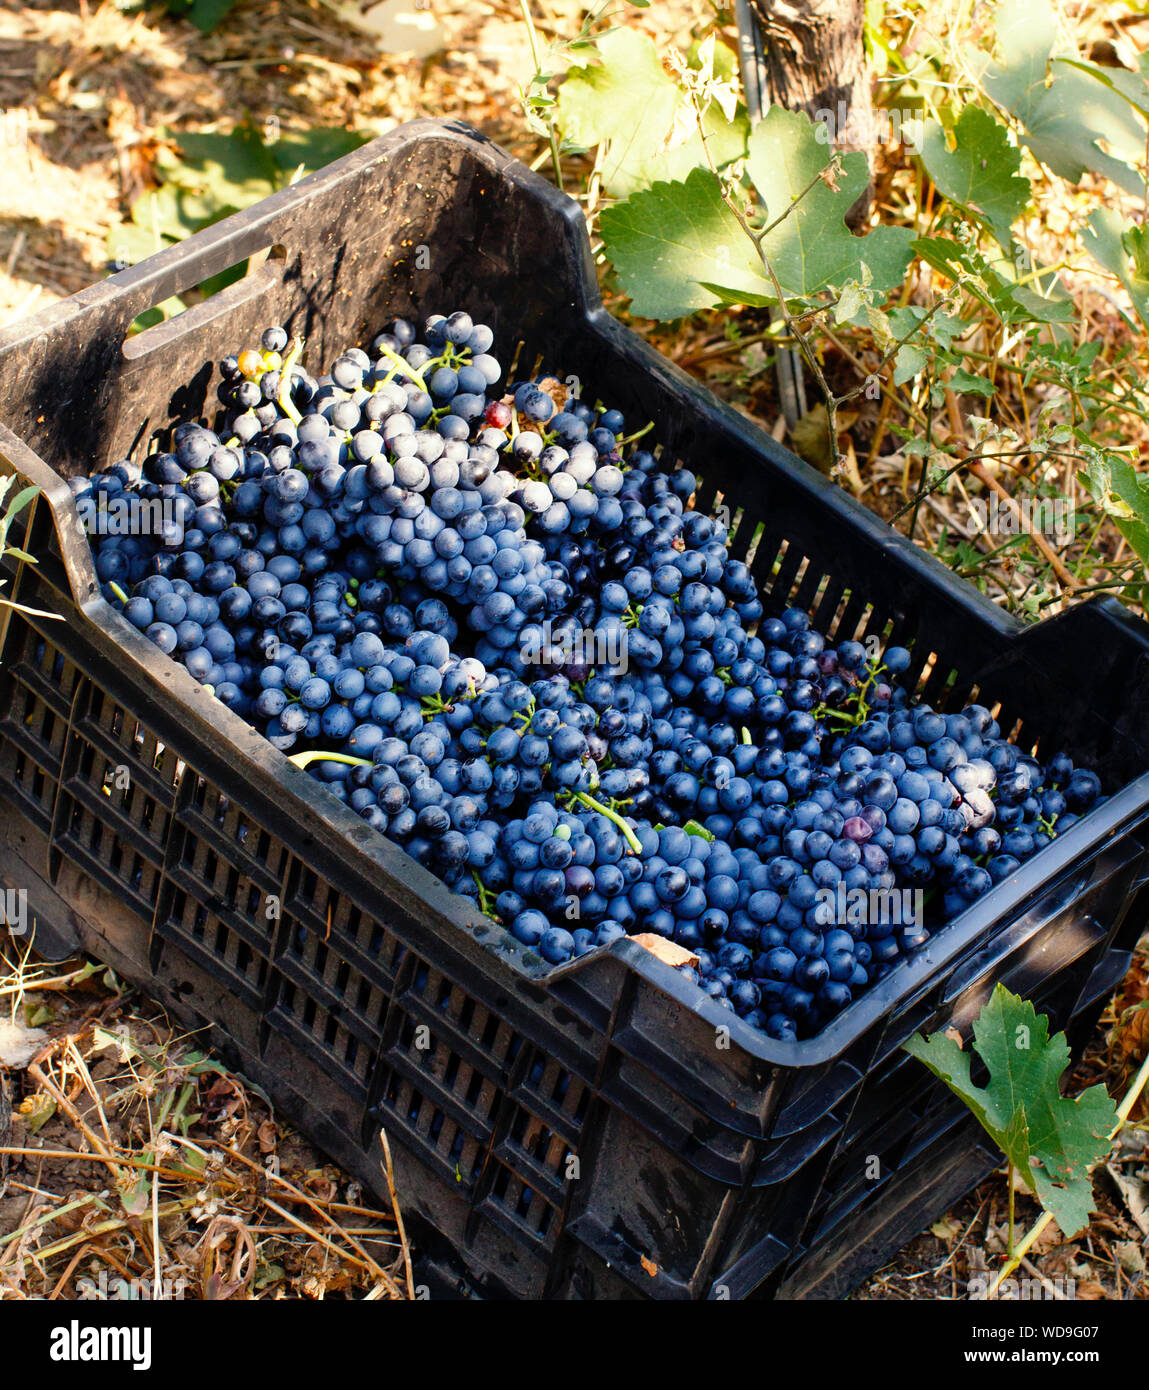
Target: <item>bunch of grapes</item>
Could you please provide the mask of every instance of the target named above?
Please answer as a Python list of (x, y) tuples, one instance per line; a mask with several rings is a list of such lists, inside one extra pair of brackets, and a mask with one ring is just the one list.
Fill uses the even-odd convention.
[[(691, 953), (683, 972), (719, 1005), (779, 1040), (810, 1036), (925, 941), (1103, 799), (1097, 775), (1059, 754), (1043, 765), (1007, 741), (984, 706), (944, 714), (914, 701), (902, 681), (914, 664), (909, 650), (825, 639), (797, 609), (766, 617), (753, 573), (729, 555), (725, 525), (692, 507), (696, 479), (683, 467), (663, 472), (618, 411), (561, 397), (555, 378), (505, 383), (490, 328), (460, 311), (415, 325), (399, 318), (315, 377), (302, 367), (302, 346), (277, 327), (220, 365), (219, 417), (175, 426), (166, 450), (71, 483), (75, 495), (97, 511), (128, 495), (160, 504), (161, 523), (147, 535), (93, 535), (100, 589), (128, 621), (366, 821), (555, 966), (640, 931), (666, 937)], [(929, 910), (897, 918), (853, 909), (859, 897), (918, 893)]]

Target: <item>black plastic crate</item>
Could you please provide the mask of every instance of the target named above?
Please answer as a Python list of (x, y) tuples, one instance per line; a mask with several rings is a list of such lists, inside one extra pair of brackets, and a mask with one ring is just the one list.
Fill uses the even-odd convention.
[[(7, 882), (27, 888), (39, 919), (108, 960), (210, 1036), (348, 1169), (377, 1185), (378, 1127), (395, 1140), (402, 1193), (428, 1252), (455, 1251), (481, 1289), (520, 1296), (742, 1296), (779, 1278), (825, 1199), (827, 1179), (894, 1123), (901, 1144), (918, 1142), (941, 1085), (897, 1050), (916, 1028), (967, 1027), (998, 979), (1049, 1001), (1058, 1023), (1074, 1019), (1092, 971), (1130, 946), (1145, 925), (1149, 804), (1146, 629), (1105, 600), (1025, 630), (667, 362), (602, 310), (579, 208), (481, 137), (456, 125), (422, 122), (401, 129), (268, 200), (0, 335), (0, 465), (42, 486), (24, 543), (42, 562), (13, 571), (15, 598), (65, 616), (59, 623), (0, 610), (0, 866)], [(372, 334), (388, 317), (467, 304), (530, 366), (537, 357), (639, 419), (653, 419), (663, 461), (683, 460), (699, 475), (698, 505), (731, 508), (735, 554), (749, 558), (770, 609), (798, 602), (836, 639), (872, 633), (914, 646), (912, 678), (928, 700), (950, 708), (977, 694), (1026, 749), (1066, 747), (1121, 791), (935, 938), (812, 1040), (784, 1045), (751, 1030), (631, 940), (553, 970), (368, 827), (161, 654), (103, 601), (65, 477), (117, 459), (177, 418), (212, 411), (215, 361), (273, 321), (305, 335), (311, 362)], [(172, 321), (129, 339), (127, 330), (143, 309), (270, 247), (248, 277)]]

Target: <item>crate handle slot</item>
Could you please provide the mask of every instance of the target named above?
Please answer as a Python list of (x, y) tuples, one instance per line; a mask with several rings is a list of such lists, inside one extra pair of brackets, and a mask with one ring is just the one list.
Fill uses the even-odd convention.
[[(168, 347), (186, 335), (243, 304), (266, 293), (282, 281), (286, 264), (286, 248), (268, 244), (248, 257), (239, 258), (231, 268), (249, 260), (249, 270), (245, 276), (171, 318), (124, 339), (122, 349), (124, 359), (135, 364)], [(168, 291), (157, 289), (156, 296), (166, 298), (183, 290)]]

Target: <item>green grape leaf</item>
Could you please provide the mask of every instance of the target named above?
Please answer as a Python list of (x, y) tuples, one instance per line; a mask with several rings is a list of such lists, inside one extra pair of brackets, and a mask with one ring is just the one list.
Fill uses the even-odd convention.
[[(843, 286), (838, 300), (834, 307), (833, 316), (836, 324), (842, 324), (853, 320), (870, 306), (870, 286), (862, 279), (849, 281)], [(868, 267), (864, 267), (867, 278), (869, 274)]]
[(817, 177), (830, 163), (834, 153), (820, 137), (821, 129), (805, 114), (774, 106), (765, 115), (750, 137), (747, 171), (764, 206), (768, 223), (782, 218), (762, 243), (787, 298), (808, 299), (822, 289), (862, 279), (862, 265), (869, 269), (871, 290), (879, 297), (903, 282), (911, 257), (909, 228), (878, 227), (865, 237), (854, 237), (844, 222), (845, 215), (864, 190), (869, 177), (865, 156), (856, 152), (843, 155), (836, 189)]
[(923, 136), (921, 154), (926, 169), (937, 188), (951, 201), (984, 219), (999, 244), (1007, 251), (1011, 244), (1011, 227), (1029, 202), (1031, 191), (1029, 181), (1020, 175), (1021, 151), (1009, 143), (1007, 130), (983, 109), (971, 105), (964, 108), (953, 130), (955, 149), (948, 149), (946, 132), (939, 122), (927, 122)]
[(13, 496), (6, 506), (3, 517), (5, 529), (13, 522), (18, 514), (28, 506), (40, 491), (38, 485), (28, 485)]
[(1047, 295), (1030, 285), (1014, 285), (1002, 280), (1003, 296), (1014, 306), (1013, 310), (1003, 313), (1003, 318), (1010, 322), (1028, 320), (1055, 324), (1068, 323), (1074, 319), (1076, 307), (1058, 276), (1050, 276), (1050, 293)]
[(957, 315), (938, 310), (931, 314), (924, 307), (911, 304), (894, 306), (888, 312), (892, 332), (897, 340), (906, 340), (906, 346), (912, 345), (911, 335), (917, 330), (920, 334), (916, 341), (917, 346), (927, 342), (934, 344), (943, 352), (949, 352), (955, 339), (961, 336), (974, 326), (972, 322), (963, 319)]
[(1134, 306), (1144, 325), (1149, 327), (1149, 229), (1144, 225), (1126, 225), (1118, 213), (1110, 209), (1095, 209), (1088, 219), (1088, 230), (1083, 235), (1084, 241), (1099, 264), (1118, 277), (1129, 294)]
[[(167, 132), (179, 150), (161, 149), (156, 168), (163, 181), (160, 187), (141, 196), (132, 206), (130, 220), (110, 229), (105, 240), (109, 259), (134, 264), (293, 182), (300, 174), (316, 170), (357, 148), (371, 138), (371, 132), (319, 127), (303, 132), (267, 132), (268, 138), (252, 125), (242, 123), (227, 135), (213, 132)], [(134, 329), (149, 327), (184, 310), (183, 302), (175, 297), (139, 316)], [(244, 276), (247, 262), (208, 278), (197, 287), (201, 295), (209, 295)]]
[(732, 47), (728, 47), (724, 44), (696, 38), (691, 43), (687, 52), (688, 61), (690, 66), (697, 69), (701, 67), (709, 54), (713, 74), (717, 79), (730, 80), (737, 79), (739, 70), (738, 56)]
[(276, 138), (267, 142), (266, 147), (279, 173), (276, 181), (278, 187), (293, 180), (302, 167), (303, 174), (315, 171), (359, 148), (374, 138), (374, 130), (350, 130), (339, 127), (314, 127), (301, 131), (281, 130)]
[(745, 108), (739, 106), (733, 120), (728, 121), (716, 102), (711, 102), (703, 114), (703, 126), (706, 136), (706, 147), (698, 131), (681, 143), (672, 145), (649, 157), (636, 169), (645, 187), (657, 180), (684, 179), (692, 168), (707, 165), (706, 148), (717, 167), (721, 168), (745, 155), (750, 127)]
[(1136, 72), (1127, 68), (1103, 67), (1095, 63), (1073, 58), (1058, 58), (1052, 63), (1055, 69), (1063, 65), (1071, 67), (1089, 75), (1116, 93), (1143, 116), (1149, 119), (1149, 53), (1141, 53), (1140, 58), (1140, 70)]
[(201, 131), (165, 132), (178, 147), (178, 152), (161, 148), (156, 163), (157, 171), (166, 183), (194, 191), (215, 205), (241, 208), (265, 196), (276, 187), (277, 165), (269, 147), (253, 128), (240, 125), (228, 134)]
[(1143, 195), (1144, 185), (1135, 165), (1144, 152), (1146, 137), (1144, 124), (1122, 95), (1099, 84), (1095, 78), (1060, 60), (1079, 56), (1059, 38), (1056, 18), (1048, 0), (1000, 0), (995, 20), (998, 45), (1006, 60), (989, 66), (982, 83), (989, 96), (1018, 119), (1031, 152), (1061, 177), (1077, 184), (1088, 169), (1102, 175), (1136, 197)]
[(573, 71), (559, 89), (556, 121), (565, 141), (584, 148), (603, 147), (601, 174), (604, 189), (616, 196), (624, 196), (647, 183), (641, 167), (658, 153), (673, 122), (680, 98), (677, 84), (663, 69), (654, 41), (638, 31), (620, 27), (602, 36), (596, 45), (602, 62)]
[[(596, 46), (601, 63), (572, 70), (559, 89), (555, 121), (564, 141), (581, 148), (602, 148), (601, 177), (605, 190), (621, 198), (658, 180), (683, 179), (690, 170), (706, 162), (701, 136), (697, 131), (677, 145), (667, 145), (684, 97), (674, 79), (664, 70), (654, 41), (641, 32), (619, 27), (598, 38)], [(719, 167), (744, 154), (749, 123), (743, 110), (729, 123), (712, 101), (704, 113), (703, 122), (712, 156)]]
[[(106, 236), (106, 252), (109, 259), (129, 265), (133, 265), (171, 244), (171, 238), (160, 228), (158, 216), (155, 228), (148, 228), (135, 221), (121, 223), (109, 229)], [(135, 205), (142, 208), (142, 199)]]
[(703, 288), (712, 293), (718, 304), (724, 306), (739, 306), (759, 308), (769, 307), (778, 301), (775, 294), (757, 293), (745, 289), (737, 290), (706, 281), (699, 281)]
[(172, 296), (159, 304), (141, 313), (132, 324), (130, 332), (134, 333), (157, 325), (184, 312), (188, 306), (179, 296)]
[(1087, 1226), (1094, 1199), (1089, 1170), (1108, 1154), (1117, 1108), (1102, 1085), (1091, 1086), (1075, 1099), (1062, 1097), (1059, 1082), (1071, 1058), (1064, 1034), (1048, 1037), (1048, 1019), (999, 983), (973, 1026), (974, 1049), (990, 1071), (986, 1087), (974, 1086), (971, 1077), (971, 1056), (950, 1035), (914, 1036), (904, 1046), (963, 1100), (1068, 1238)]
[(158, 188), (143, 194), (131, 207), (131, 222), (144, 236), (138, 243), (141, 250), (150, 236), (153, 251), (170, 241), (180, 240), (205, 227), (236, 207), (232, 204), (221, 204), (211, 195), (206, 196), (198, 190), (172, 182), (165, 182)]
[(731, 296), (730, 302), (747, 302), (736, 297), (746, 293), (768, 302), (773, 292), (754, 248), (723, 199), (717, 177), (708, 170), (694, 169), (683, 182), (658, 182), (601, 211), (600, 228), (607, 253), (637, 316), (671, 320), (722, 301), (716, 287)]
[[(960, 275), (978, 276), (982, 268), (971, 248), (946, 237), (928, 236), (919, 238), (913, 244), (912, 249), (929, 265), (956, 282)], [(978, 293), (977, 284), (970, 284), (971, 292)]]
[(158, 192), (146, 194), (132, 207), (132, 221), (147, 231), (157, 227), (161, 234), (178, 240), (230, 213), (256, 202), (290, 183), (298, 173), (316, 170), (367, 142), (371, 133), (322, 127), (299, 133), (278, 130), (268, 139), (255, 127), (243, 124), (227, 134), (208, 132), (181, 132), (172, 135), (180, 153), (164, 150), (157, 159), (157, 171), (164, 181)]

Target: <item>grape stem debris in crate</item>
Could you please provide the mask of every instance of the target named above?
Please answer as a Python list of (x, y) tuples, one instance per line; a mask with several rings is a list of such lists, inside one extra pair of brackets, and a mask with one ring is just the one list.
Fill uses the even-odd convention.
[(304, 369), (305, 347), (279, 327), (222, 363), (221, 412), (214, 425), (176, 424), (166, 451), (70, 482), (77, 499), (105, 509), (125, 492), (168, 504), (158, 535), (93, 535), (101, 591), (136, 627), (366, 821), (556, 966), (630, 933), (667, 937), (693, 954), (681, 972), (712, 998), (776, 1040), (809, 1037), (939, 929), (1102, 800), (1099, 778), (1061, 754), (1042, 765), (1007, 742), (989, 710), (976, 704), (946, 715), (914, 701), (897, 679), (912, 666), (905, 648), (871, 653), (855, 639), (830, 647), (796, 608), (767, 618), (748, 565), (729, 557), (723, 523), (692, 508), (693, 474), (663, 471), (618, 411), (556, 398), (554, 379), (506, 383), (490, 329), (461, 312), (389, 324), (367, 351), (351, 346), (319, 377)]

